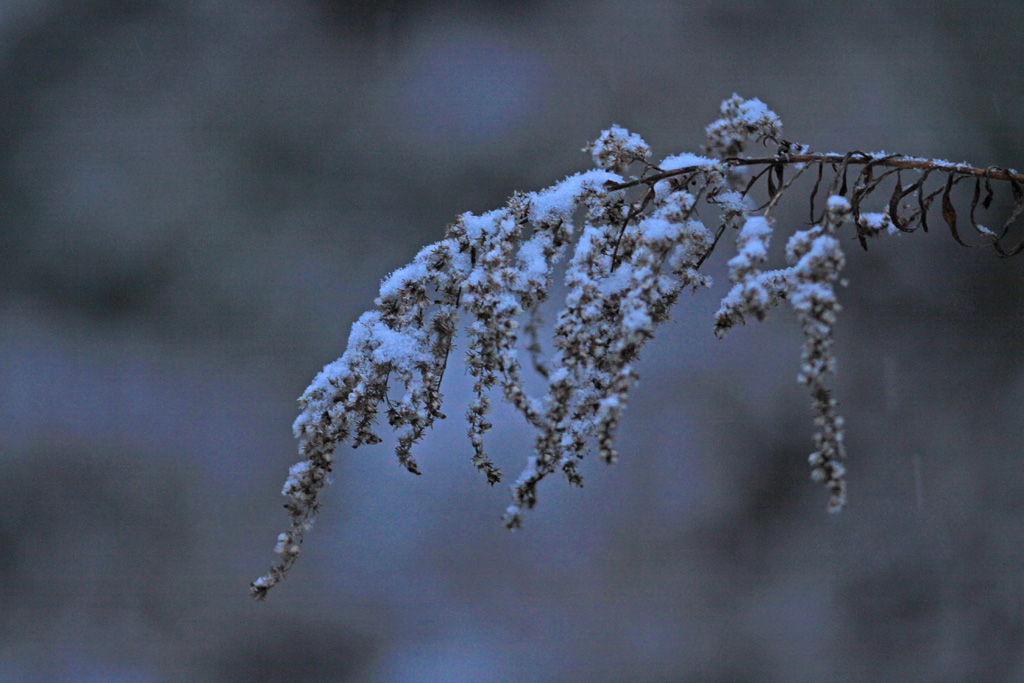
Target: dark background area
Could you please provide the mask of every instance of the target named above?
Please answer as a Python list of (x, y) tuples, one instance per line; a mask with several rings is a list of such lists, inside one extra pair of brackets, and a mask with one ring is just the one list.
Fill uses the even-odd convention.
[[(247, 598), (248, 582), (265, 570), (285, 519), (279, 490), (296, 453), (290, 430), (298, 396), (321, 366), (340, 355), (351, 324), (371, 303), (381, 278), (439, 237), (458, 213), (498, 208), (514, 190), (537, 190), (591, 164), (580, 148), (614, 121), (644, 136), (657, 158), (698, 148), (721, 100), (734, 93), (762, 99), (783, 118), (786, 137), (820, 151), (877, 150), (1022, 168), (1024, 2), (438, 2), (5, 0), (0, 9), (0, 681), (1024, 681), (1024, 470), (1020, 460), (1024, 394), (1024, 261), (959, 246), (942, 230), (878, 240), (866, 254), (850, 239), (838, 335), (836, 392), (848, 425), (850, 504), (834, 517), (805, 466), (813, 429), (807, 396), (795, 382), (801, 336), (789, 310), (715, 341), (711, 317), (727, 287), (728, 241), (707, 265), (716, 287), (681, 303), (646, 351), (619, 438), (620, 464), (585, 463), (583, 491), (552, 478), (519, 533), (501, 528), (508, 487), (488, 488), (472, 466), (462, 418), (470, 380), (455, 363), (445, 380), (448, 418), (416, 450), (422, 478), (398, 468), (388, 443), (343, 453), (298, 567), (261, 605)], [(519, 471), (533, 439), (523, 422), (499, 410), (490, 450), (507, 473)], [(779, 217), (775, 253), (806, 219), (805, 197), (794, 196)], [(1010, 209), (1004, 199), (993, 207), (992, 226)]]

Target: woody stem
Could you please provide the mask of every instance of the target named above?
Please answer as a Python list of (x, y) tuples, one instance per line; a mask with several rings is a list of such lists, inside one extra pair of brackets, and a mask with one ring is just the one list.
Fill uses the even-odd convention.
[[(1014, 181), (1024, 185), (1024, 175), (1010, 170), (991, 167), (984, 169), (974, 167), (964, 164), (948, 164), (929, 160), (903, 157), (899, 155), (885, 156), (877, 156), (856, 152), (848, 155), (832, 154), (798, 154), (756, 158), (738, 157), (730, 157), (722, 160), (723, 164), (730, 167), (775, 164), (827, 163), (832, 164), (840, 164), (845, 161), (848, 165), (857, 164), (862, 165), (870, 163), (874, 166), (902, 169), (931, 170), (1003, 181)], [(665, 179), (701, 170), (703, 166), (691, 166), (653, 174), (642, 178), (609, 185), (608, 190), (619, 190), (643, 184), (650, 184)]]

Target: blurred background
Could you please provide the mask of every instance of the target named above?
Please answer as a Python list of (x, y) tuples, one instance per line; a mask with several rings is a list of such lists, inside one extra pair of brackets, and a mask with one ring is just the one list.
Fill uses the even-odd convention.
[[(1024, 319), (1024, 260), (958, 246), (935, 218), (931, 232), (849, 245), (835, 387), (848, 427), (850, 504), (839, 516), (825, 514), (826, 493), (807, 476), (813, 426), (808, 397), (795, 382), (802, 336), (789, 310), (715, 341), (711, 317), (726, 289), (730, 242), (706, 265), (715, 289), (682, 301), (645, 354), (618, 441), (620, 464), (586, 463), (582, 491), (552, 476), (521, 531), (509, 534), (498, 521), (510, 496), (504, 484), (489, 489), (471, 464), (463, 420), (470, 381), (455, 363), (445, 379), (448, 418), (416, 450), (422, 478), (398, 468), (389, 443), (342, 453), (322, 513), (294, 571), (261, 605), (248, 599), (248, 582), (266, 570), (285, 517), (279, 490), (296, 453), (290, 429), (298, 396), (318, 370), (341, 354), (351, 324), (371, 303), (381, 278), (439, 237), (458, 213), (498, 208), (513, 190), (534, 191), (591, 165), (582, 145), (616, 122), (644, 136), (657, 158), (698, 148), (721, 100), (735, 93), (764, 100), (784, 120), (785, 136), (820, 151), (877, 150), (1023, 168), (1024, 2), (645, 2), (281, 0), (1, 0), (0, 22), (0, 681), (1024, 681)], [(496, 462), (513, 477), (531, 450), (532, 434), (521, 421), (500, 410), (489, 442)], [(806, 196), (795, 192), (778, 222), (783, 235), (806, 224)], [(995, 227), (1009, 209), (1004, 192), (987, 222)]]

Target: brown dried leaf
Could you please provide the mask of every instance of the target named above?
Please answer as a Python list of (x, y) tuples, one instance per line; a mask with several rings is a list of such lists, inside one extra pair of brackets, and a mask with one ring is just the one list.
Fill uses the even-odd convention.
[(994, 235), (989, 231), (981, 229), (977, 223), (975, 216), (976, 209), (980, 196), (981, 181), (979, 177), (975, 177), (975, 186), (970, 207), (969, 219), (974, 230), (980, 235), (994, 237)]
[(810, 220), (811, 224), (817, 223), (814, 217), (815, 198), (823, 175), (823, 163), (818, 163), (818, 175), (816, 180), (809, 200), (810, 206)]
[(900, 230), (906, 232), (911, 232), (906, 226), (908, 222), (899, 215), (899, 202), (905, 194), (901, 182), (901, 172), (897, 170), (897, 176), (892, 195), (891, 195), (888, 206), (889, 216), (894, 225)]
[(1009, 181), (1011, 185), (1011, 189), (1015, 203), (1020, 204), (1024, 199), (1024, 189), (1016, 179), (1013, 173), (1008, 169), (1004, 169), (1004, 173), (1008, 176)]
[[(1017, 202), (1010, 216), (1008, 217), (1003, 226), (999, 236), (996, 242), (996, 246), (998, 247), (998, 242), (1002, 240), (1005, 236), (1012, 224), (1016, 221), (1017, 217), (1024, 213), (1024, 200)], [(1010, 255), (1017, 253), (1020, 249), (1019, 247), (1014, 249)]]
[(918, 202), (920, 217), (920, 222), (924, 232), (928, 232), (927, 218), (926, 218), (928, 209), (931, 201), (926, 201), (924, 194), (924, 180), (930, 172), (928, 169), (922, 176), (918, 189)]
[[(982, 205), (985, 210), (989, 209), (994, 195), (991, 185), (991, 178), (987, 175), (985, 177), (985, 185), (986, 193), (985, 197), (982, 201)], [(991, 169), (992, 168), (986, 170), (987, 174)]]
[(947, 180), (942, 195), (942, 215), (950, 230), (952, 235), (957, 242), (965, 247), (969, 246), (959, 236), (956, 223), (957, 218), (957, 214), (950, 198), (950, 192), (954, 182), (953, 174), (947, 174)]
[(859, 191), (855, 190), (850, 197), (850, 201), (852, 216), (858, 240), (863, 249), (867, 251), (867, 242), (865, 232), (859, 221), (860, 215), (860, 207), (861, 195)]
[[(859, 155), (864, 156), (862, 152), (857, 151), (853, 151), (846, 154), (843, 159), (830, 186), (828, 194), (830, 196), (835, 195), (840, 179), (842, 179), (842, 185), (837, 194), (845, 197), (847, 190), (846, 174), (850, 161), (854, 155)], [(834, 164), (832, 169), (835, 169)]]
[(861, 186), (862, 191), (866, 191), (868, 186), (870, 185), (873, 178), (873, 163), (870, 162), (864, 166), (855, 184)]
[[(1010, 257), (1024, 251), (1024, 240), (1011, 250), (1007, 251), (1002, 248), (998, 240), (992, 244), (1001, 257)], [(1015, 211), (1015, 215), (1019, 213), (1019, 211)]]
[(1011, 214), (1004, 223), (997, 239), (996, 247), (1000, 254), (1005, 256), (1012, 255), (1018, 252), (1019, 248), (1007, 253), (1003, 252), (998, 244), (1006, 235), (1010, 227), (1024, 210), (1024, 190), (1009, 169), (1000, 169), (1006, 174), (1010, 183), (1015, 205)]
[[(889, 176), (895, 173), (898, 173), (900, 169), (890, 169), (885, 171), (879, 176), (874, 178), (868, 186), (864, 188), (864, 194), (867, 195), (873, 193), (878, 186)], [(884, 157), (887, 159), (891, 157)]]

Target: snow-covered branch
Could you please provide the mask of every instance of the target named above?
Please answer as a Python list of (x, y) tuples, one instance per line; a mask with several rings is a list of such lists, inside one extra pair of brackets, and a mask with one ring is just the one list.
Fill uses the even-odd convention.
[[(443, 239), (422, 249), (410, 264), (384, 278), (374, 308), (356, 320), (343, 355), (320, 372), (300, 398), (301, 413), (293, 425), (302, 460), (291, 468), (283, 490), (291, 524), (277, 539), (277, 559), (266, 574), (252, 583), (252, 595), (261, 599), (293, 566), (317, 511), (339, 445), (377, 444), (375, 425), (382, 410), (397, 436), (397, 461), (412, 473), (420, 473), (411, 449), (442, 414), (441, 383), (461, 318), (465, 321), (465, 364), (475, 383), (467, 416), (470, 460), (492, 486), (503, 478), (486, 453), (487, 418), (495, 392), (507, 401), (535, 432), (533, 452), (513, 484), (504, 520), (508, 528), (520, 527), (525, 511), (536, 505), (540, 481), (560, 471), (571, 485), (582, 485), (581, 461), (593, 451), (607, 464), (616, 461), (615, 434), (637, 375), (638, 356), (683, 291), (705, 289), (711, 282), (699, 270), (727, 232), (735, 232), (737, 254), (728, 262), (732, 287), (722, 300), (713, 325), (718, 337), (750, 317), (760, 320), (784, 300), (790, 304), (805, 334), (798, 381), (809, 388), (816, 427), (810, 472), (830, 493), (828, 509), (837, 512), (845, 502), (843, 423), (828, 383), (835, 370), (833, 332), (839, 309), (833, 286), (845, 262), (839, 233), (851, 222), (860, 243), (886, 232), (926, 229), (929, 209), (938, 198), (943, 219), (955, 239), (963, 245), (951, 190), (958, 182), (974, 180), (968, 223), (1004, 257), (1024, 249), (1004, 244), (1012, 223), (1024, 209), (1024, 176), (1010, 169), (988, 168), (881, 153), (816, 154), (782, 138), (782, 121), (760, 101), (733, 97), (722, 103), (720, 118), (707, 127), (703, 154), (681, 153), (652, 163), (650, 147), (636, 134), (614, 125), (586, 147), (596, 166), (541, 191), (513, 195), (502, 209), (458, 216)], [(816, 175), (810, 198), (811, 227), (788, 236), (785, 266), (767, 270), (768, 247), (775, 230), (772, 211), (800, 174)], [(549, 357), (542, 358), (539, 308), (548, 300), (561, 261), (567, 294), (554, 322)], [(1009, 187), (1014, 209), (998, 230), (977, 223), (977, 207), (990, 208), (995, 182)], [(546, 388), (534, 396), (526, 391), (523, 372), (535, 371)], [(886, 201), (882, 212), (862, 212), (862, 201), (877, 194)], [(773, 156), (744, 156), (750, 143), (775, 146)], [(765, 187), (767, 200), (759, 207), (752, 199), (754, 186)], [(933, 173), (946, 180), (930, 190), (925, 184)], [(903, 172), (919, 174), (909, 186), (902, 183)], [(520, 360), (521, 349), (530, 353), (529, 371)], [(891, 177), (891, 189), (879, 189)]]

